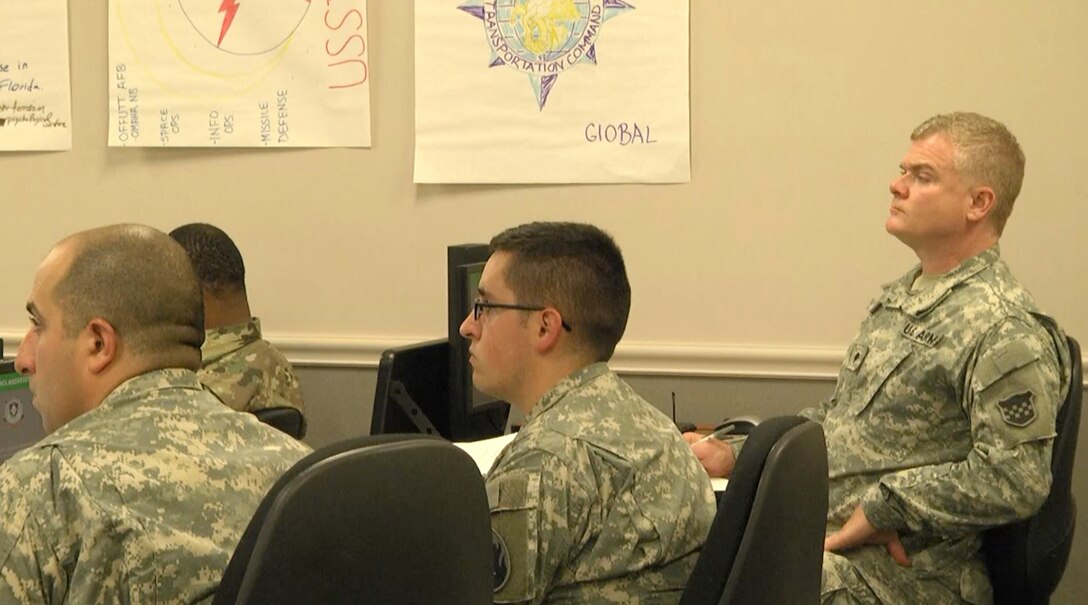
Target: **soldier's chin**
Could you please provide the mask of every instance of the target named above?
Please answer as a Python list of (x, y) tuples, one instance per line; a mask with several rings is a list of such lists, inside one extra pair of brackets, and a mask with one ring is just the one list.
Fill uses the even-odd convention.
[(886, 220), (885, 226), (886, 232), (892, 235), (901, 241), (907, 243), (905, 239), (906, 235), (904, 227), (900, 222), (897, 217), (893, 215)]

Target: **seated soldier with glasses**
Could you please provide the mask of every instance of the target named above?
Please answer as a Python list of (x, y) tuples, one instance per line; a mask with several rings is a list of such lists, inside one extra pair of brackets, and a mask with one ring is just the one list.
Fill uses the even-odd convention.
[(625, 330), (631, 295), (622, 254), (610, 236), (594, 226), (569, 223), (533, 223), (506, 230), (493, 239), (472, 314), (461, 324), (461, 334), (469, 340), (474, 385), (485, 393), (506, 400), (528, 416), (523, 428), (498, 456), (486, 479), (495, 555), (495, 602), (677, 603), (714, 518), (715, 502), (708, 477), (670, 420), (634, 392), (606, 364)]

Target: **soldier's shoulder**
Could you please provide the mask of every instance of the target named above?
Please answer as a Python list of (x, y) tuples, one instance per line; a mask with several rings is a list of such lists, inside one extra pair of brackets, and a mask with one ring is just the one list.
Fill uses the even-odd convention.
[(39, 478), (48, 476), (50, 467), (50, 448), (36, 445), (19, 452), (0, 466), (0, 498), (6, 499), (9, 495), (22, 493)]

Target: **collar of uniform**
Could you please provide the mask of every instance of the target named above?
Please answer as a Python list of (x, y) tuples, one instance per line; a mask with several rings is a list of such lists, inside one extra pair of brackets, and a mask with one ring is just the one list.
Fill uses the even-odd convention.
[(198, 391), (203, 389), (195, 372), (181, 368), (167, 368), (147, 372), (129, 379), (118, 386), (107, 396), (99, 406), (73, 419), (42, 440), (40, 445), (50, 445), (76, 432), (93, 431), (93, 427), (103, 418), (108, 418), (112, 410), (116, 410), (130, 404), (144, 401), (149, 393), (166, 389), (190, 389)]
[(609, 368), (605, 362), (597, 362), (575, 371), (560, 381), (540, 399), (532, 409), (526, 420), (526, 426), (537, 418), (546, 413), (551, 409), (571, 391), (587, 383), (608, 372)]
[(255, 317), (248, 322), (214, 329), (206, 330), (204, 343), (201, 348), (202, 358), (202, 364), (205, 365), (256, 341), (261, 339), (260, 320)]
[(911, 292), (911, 288), (921, 269), (919, 264), (899, 279), (885, 286), (885, 290), (877, 305), (871, 306), (872, 310), (879, 306), (902, 309), (906, 313), (916, 317), (924, 316), (951, 292), (958, 285), (997, 262), (1000, 257), (1000, 249), (998, 243), (975, 256), (968, 259), (946, 274), (930, 288), (917, 292)]

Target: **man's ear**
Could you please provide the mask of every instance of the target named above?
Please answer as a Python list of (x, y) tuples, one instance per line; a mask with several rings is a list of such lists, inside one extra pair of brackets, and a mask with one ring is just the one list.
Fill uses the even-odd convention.
[(105, 370), (117, 358), (119, 345), (117, 332), (110, 323), (102, 318), (93, 318), (84, 329), (85, 345), (84, 349), (90, 359), (88, 367), (92, 373), (98, 374)]
[(544, 353), (551, 351), (558, 344), (559, 336), (563, 331), (562, 318), (556, 309), (549, 307), (541, 311), (535, 326), (537, 330), (535, 345), (539, 352)]
[(967, 209), (967, 217), (970, 222), (981, 222), (987, 218), (994, 208), (996, 201), (996, 197), (992, 188), (987, 186), (981, 186), (971, 189), (971, 199)]

